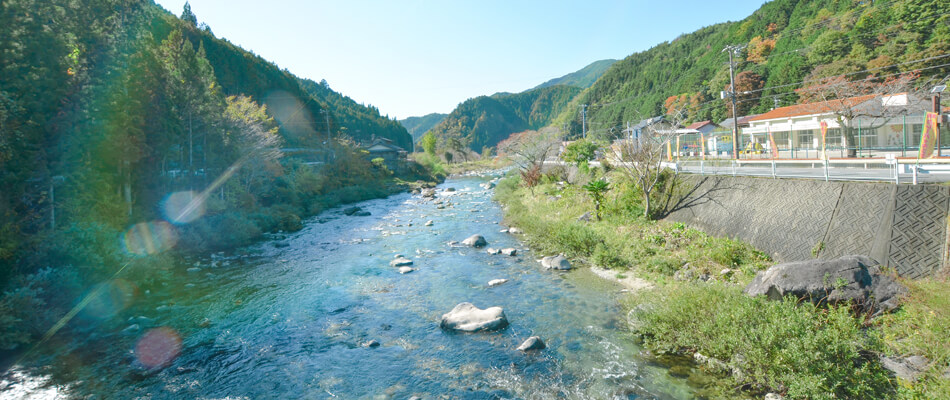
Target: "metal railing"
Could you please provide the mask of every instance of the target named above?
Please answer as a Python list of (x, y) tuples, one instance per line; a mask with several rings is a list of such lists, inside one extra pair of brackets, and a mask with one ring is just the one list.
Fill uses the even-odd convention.
[(683, 159), (663, 163), (663, 166), (671, 169), (678, 173), (687, 173), (703, 175), (719, 175), (818, 179), (828, 181), (836, 180), (859, 181), (883, 181), (897, 184), (904, 182), (916, 184), (920, 182), (935, 182), (950, 181), (950, 159), (930, 159), (926, 160), (904, 159), (889, 156), (884, 158), (821, 159)]

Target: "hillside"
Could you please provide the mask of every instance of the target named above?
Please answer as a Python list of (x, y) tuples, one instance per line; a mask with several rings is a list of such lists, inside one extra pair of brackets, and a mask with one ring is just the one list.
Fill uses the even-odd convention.
[[(0, 126), (0, 266), (0, 287), (11, 277), (35, 272), (42, 266), (74, 265), (83, 277), (95, 276), (141, 248), (121, 250), (122, 243), (115, 240), (134, 223), (153, 224), (143, 229), (160, 229), (169, 223), (184, 224), (182, 212), (170, 212), (172, 192), (188, 198), (201, 191), (203, 220), (176, 230), (182, 237), (179, 248), (238, 245), (267, 231), (292, 229), (300, 218), (332, 204), (382, 194), (392, 172), (373, 165), (345, 141), (327, 140), (328, 135), (366, 141), (374, 135), (391, 138), (397, 144), (411, 149), (411, 136), (399, 123), (321, 84), (299, 78), (266, 60), (213, 35), (186, 6), (180, 18), (149, 1), (93, 0), (80, 3), (62, 0), (17, 0), (0, 4)], [(327, 162), (320, 176), (282, 155), (281, 149), (305, 147), (305, 162)]]
[(410, 117), (399, 121), (409, 132), (412, 137), (414, 142), (419, 140), (423, 134), (424, 134), (436, 125), (444, 120), (449, 114), (431, 113), (424, 116), (418, 117)]
[(535, 89), (559, 85), (575, 86), (584, 89), (588, 88), (614, 64), (618, 60), (606, 59), (594, 62), (577, 71), (568, 74), (561, 77), (552, 79), (535, 87)]
[(732, 113), (718, 94), (729, 85), (728, 55), (722, 51), (728, 45), (747, 46), (737, 58), (737, 88), (754, 93), (740, 97), (739, 114), (762, 112), (774, 106), (795, 104), (799, 99), (794, 90), (815, 79), (843, 74), (852, 80), (872, 74), (884, 76), (922, 68), (921, 75), (943, 77), (949, 73), (947, 55), (950, 51), (950, 21), (944, 2), (937, 0), (894, 0), (878, 2), (773, 0), (742, 21), (713, 25), (660, 44), (648, 50), (633, 54), (615, 64), (593, 85), (576, 99), (556, 120), (557, 125), (567, 125), (574, 135), (581, 131), (581, 122), (575, 109), (582, 104), (590, 105), (588, 115), (589, 127), (596, 134), (602, 135), (624, 123), (664, 113), (664, 101), (673, 96), (676, 103), (692, 104), (689, 119), (695, 121), (710, 119), (718, 122)]
[(503, 93), (490, 96), (481, 96), (464, 101), (440, 123), (431, 129), (438, 141), (438, 147), (460, 151), (464, 149), (480, 152), (486, 147), (493, 147), (511, 134), (528, 129), (536, 129), (548, 125), (581, 90), (577, 87), (558, 85), (512, 94)]

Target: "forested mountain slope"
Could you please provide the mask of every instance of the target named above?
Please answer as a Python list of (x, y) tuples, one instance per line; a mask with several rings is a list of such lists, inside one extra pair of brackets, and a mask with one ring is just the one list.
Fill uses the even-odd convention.
[(660, 44), (646, 51), (633, 54), (615, 64), (592, 86), (578, 97), (558, 118), (556, 123), (569, 125), (571, 133), (580, 134), (581, 122), (577, 110), (581, 104), (589, 104), (588, 125), (595, 133), (606, 134), (619, 128), (626, 122), (662, 114), (669, 105), (690, 105), (690, 121), (721, 120), (732, 114), (719, 93), (729, 85), (728, 54), (722, 51), (728, 45), (746, 46), (737, 56), (737, 90), (754, 92), (739, 96), (739, 114), (762, 112), (774, 106), (794, 104), (799, 100), (795, 90), (820, 78), (845, 74), (848, 79), (859, 79), (871, 74), (882, 77), (919, 69), (922, 76), (946, 77), (950, 71), (950, 11), (943, 0), (892, 0), (876, 1), (830, 0), (775, 0), (765, 4), (750, 16), (740, 21), (713, 25)]
[(493, 147), (511, 134), (528, 129), (536, 129), (548, 125), (581, 90), (572, 86), (559, 85), (531, 90), (515, 94), (497, 94), (490, 96), (481, 96), (464, 101), (440, 123), (430, 130), (438, 140), (438, 147), (455, 150), (469, 149), (481, 153), (485, 147)]
[(607, 59), (594, 62), (577, 71), (568, 74), (558, 78), (552, 79), (534, 88), (540, 88), (558, 85), (565, 85), (578, 87), (584, 89), (589, 87), (601, 76), (605, 73), (610, 66), (617, 62), (617, 60), (610, 59)]
[[(299, 78), (265, 60), (215, 36), (186, 7), (180, 19), (151, 2), (132, 0), (11, 0), (0, 3), (0, 215), (0, 285), (47, 267), (86, 278), (100, 279), (129, 256), (159, 253), (175, 244), (166, 234), (178, 231), (178, 248), (200, 245), (205, 239), (233, 245), (268, 230), (298, 226), (299, 216), (314, 213), (329, 204), (360, 199), (364, 194), (351, 189), (363, 183), (382, 190), (380, 182), (392, 173), (361, 158), (352, 147), (327, 138), (344, 136), (365, 141), (374, 135), (388, 137), (401, 146), (411, 147), (411, 137), (399, 123), (320, 84)], [(282, 157), (280, 149), (289, 147), (316, 149), (314, 158), (326, 160), (331, 148), (336, 160), (325, 166), (320, 175)], [(0, 317), (8, 304), (0, 298)], [(147, 243), (132, 241), (147, 233)], [(199, 202), (203, 220), (196, 222)]]
[(446, 118), (449, 114), (435, 113), (431, 113), (420, 117), (410, 117), (399, 121), (409, 132), (413, 139), (413, 141), (418, 141), (426, 132)]

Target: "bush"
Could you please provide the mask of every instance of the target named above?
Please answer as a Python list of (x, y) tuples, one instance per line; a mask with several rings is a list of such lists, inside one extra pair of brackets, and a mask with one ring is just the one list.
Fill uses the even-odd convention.
[(873, 356), (866, 355), (868, 350), (880, 350), (880, 342), (872, 335), (866, 334), (847, 306), (823, 309), (806, 302), (799, 305), (796, 300), (770, 301), (765, 298), (745, 296), (738, 287), (715, 284), (684, 284), (670, 286), (640, 296), (634, 303), (641, 303), (630, 314), (632, 329), (643, 338), (646, 346), (656, 352), (677, 353), (699, 353), (725, 362), (734, 372), (728, 379), (735, 387), (744, 386), (758, 392), (784, 392), (788, 398), (830, 399), (837, 398), (885, 398), (893, 396), (894, 390), (885, 371)]

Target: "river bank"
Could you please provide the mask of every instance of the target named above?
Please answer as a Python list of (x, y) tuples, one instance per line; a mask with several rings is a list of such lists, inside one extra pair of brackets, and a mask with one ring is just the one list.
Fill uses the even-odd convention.
[[(950, 312), (943, 306), (950, 297), (946, 282), (931, 280), (908, 283), (912, 293), (901, 311), (872, 320), (852, 316), (846, 307), (819, 308), (800, 305), (793, 301), (773, 302), (747, 297), (740, 292), (756, 273), (772, 264), (765, 255), (740, 242), (712, 237), (678, 223), (640, 219), (639, 195), (617, 175), (609, 175), (612, 188), (602, 209), (604, 220), (589, 217), (595, 207), (582, 188), (562, 182), (567, 177), (549, 176), (533, 189), (521, 187), (517, 176), (500, 181), (495, 198), (505, 207), (505, 222), (522, 229), (530, 246), (548, 254), (566, 253), (577, 264), (592, 266), (598, 275), (615, 280), (635, 280), (634, 289), (626, 300), (626, 322), (638, 342), (662, 360), (667, 354), (723, 361), (719, 363), (700, 362), (693, 364), (720, 377), (708, 387), (709, 398), (762, 397), (768, 393), (778, 393), (790, 398), (946, 398), (949, 344), (945, 335), (950, 327)], [(879, 357), (903, 357), (923, 354), (929, 362), (913, 381), (893, 377), (882, 366)]]

